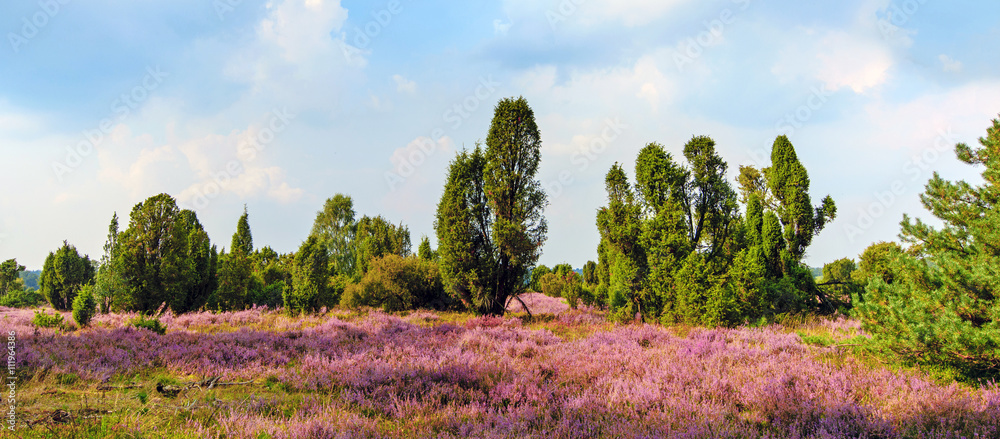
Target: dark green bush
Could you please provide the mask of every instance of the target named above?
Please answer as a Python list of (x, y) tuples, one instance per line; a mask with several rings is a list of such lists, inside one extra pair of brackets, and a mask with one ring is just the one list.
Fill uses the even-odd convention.
[(18, 289), (16, 290), (10, 290), (0, 298), (0, 306), (15, 308), (25, 308), (34, 307), (40, 305), (45, 299), (37, 290), (29, 289)]
[(91, 284), (83, 287), (73, 300), (72, 313), (74, 321), (81, 327), (87, 326), (96, 313), (96, 309), (97, 305), (93, 294)]
[(443, 309), (449, 308), (453, 302), (445, 293), (437, 263), (413, 257), (406, 257), (390, 254), (372, 260), (368, 271), (357, 284), (352, 284), (346, 287), (341, 298), (341, 305), (353, 308), (365, 306), (370, 307), (378, 307), (390, 312), (420, 308)]
[(129, 321), (129, 325), (141, 329), (145, 329), (161, 335), (166, 334), (167, 326), (161, 322), (158, 318), (141, 314), (133, 320)]

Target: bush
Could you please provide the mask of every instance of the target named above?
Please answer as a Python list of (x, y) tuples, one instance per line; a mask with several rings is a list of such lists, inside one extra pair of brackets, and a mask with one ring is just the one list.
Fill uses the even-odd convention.
[(0, 298), (0, 306), (15, 308), (25, 308), (34, 307), (40, 305), (45, 299), (37, 290), (31, 289), (18, 289), (16, 290), (10, 290)]
[(364, 275), (359, 283), (346, 286), (341, 299), (341, 305), (353, 308), (365, 306), (378, 307), (390, 312), (421, 308), (446, 309), (451, 306), (451, 300), (445, 293), (437, 263), (413, 257), (404, 257), (391, 254), (374, 259), (370, 262), (369, 271)]
[(96, 302), (93, 293), (91, 284), (83, 287), (73, 300), (72, 313), (74, 321), (81, 327), (87, 326), (96, 313)]
[(40, 310), (34, 312), (33, 324), (38, 327), (45, 328), (61, 328), (64, 324), (64, 319), (62, 315), (57, 313), (52, 315), (47, 314), (45, 311)]
[(540, 278), (539, 283), (542, 293), (547, 296), (557, 298), (562, 296), (562, 291), (564, 287), (564, 283), (558, 274), (554, 273), (547, 273)]
[(127, 323), (136, 328), (148, 330), (161, 335), (166, 334), (167, 326), (161, 322), (157, 317), (148, 317), (144, 315), (140, 315)]

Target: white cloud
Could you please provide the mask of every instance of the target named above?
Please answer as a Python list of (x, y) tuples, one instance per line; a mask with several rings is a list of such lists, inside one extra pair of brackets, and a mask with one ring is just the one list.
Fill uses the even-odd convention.
[(415, 82), (404, 77), (398, 74), (392, 76), (398, 92), (412, 95), (416, 93), (417, 87)]
[(585, 99), (596, 104), (602, 102), (620, 101), (622, 96), (633, 96), (646, 104), (654, 112), (658, 110), (661, 104), (673, 96), (675, 89), (674, 81), (665, 75), (661, 69), (662, 64), (673, 65), (669, 53), (661, 51), (640, 57), (631, 67), (619, 67), (589, 71), (575, 71), (571, 73), (570, 79), (562, 83), (557, 83), (557, 69), (552, 66), (538, 66), (519, 75), (513, 82), (520, 88), (529, 90), (536, 94), (550, 94), (558, 99)]
[(604, 25), (610, 22), (620, 23), (627, 27), (637, 27), (647, 25), (663, 17), (678, 6), (695, 2), (691, 0), (564, 0), (540, 2), (535, 0), (504, 0), (504, 11), (520, 23), (524, 21), (540, 20), (552, 27), (574, 27), (587, 28)]
[(863, 94), (885, 83), (889, 78), (889, 73), (894, 64), (894, 58), (888, 47), (878, 37), (842, 31), (826, 31), (821, 33), (810, 29), (803, 29), (790, 38), (790, 42), (782, 52), (780, 59), (772, 68), (772, 72), (783, 81), (809, 79), (820, 80), (831, 92), (843, 88), (849, 88), (857, 94)]
[(496, 35), (506, 36), (511, 28), (512, 24), (511, 22), (505, 22), (500, 19), (495, 19), (493, 23), (495, 36)]
[(941, 61), (944, 72), (956, 73), (960, 73), (963, 68), (963, 63), (955, 60), (944, 54), (942, 54), (937, 58)]

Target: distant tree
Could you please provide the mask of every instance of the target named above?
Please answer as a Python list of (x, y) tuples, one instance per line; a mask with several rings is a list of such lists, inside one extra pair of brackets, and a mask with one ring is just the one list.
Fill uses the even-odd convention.
[(104, 253), (101, 258), (95, 277), (95, 286), (93, 292), (94, 298), (100, 311), (107, 313), (113, 309), (122, 309), (126, 307), (126, 302), (130, 296), (127, 283), (123, 276), (123, 272), (121, 266), (122, 260), (119, 256), (121, 248), (119, 234), (119, 220), (115, 212), (110, 224), (107, 238), (103, 249)]
[(583, 274), (583, 282), (589, 285), (595, 285), (598, 283), (597, 268), (597, 263), (593, 261), (587, 261), (582, 270)]
[(542, 288), (541, 279), (547, 274), (551, 273), (552, 271), (550, 268), (544, 265), (538, 265), (532, 269), (530, 276), (529, 290), (536, 292), (542, 292)]
[(53, 253), (49, 253), (45, 261), (41, 278), (41, 293), (54, 308), (61, 311), (70, 310), (74, 299), (80, 288), (92, 282), (94, 275), (94, 267), (88, 256), (80, 256), (76, 248), (64, 241), (63, 246)]
[(824, 265), (822, 269), (823, 275), (822, 280), (822, 284), (828, 292), (827, 295), (837, 302), (838, 306), (850, 305), (853, 296), (857, 294), (860, 289), (854, 278), (854, 274), (857, 269), (856, 263), (852, 259), (846, 258), (842, 258)]
[(357, 259), (355, 252), (354, 242), (356, 225), (353, 201), (350, 196), (338, 194), (326, 201), (322, 210), (318, 212), (310, 235), (316, 236), (321, 245), (326, 249), (329, 256), (334, 274), (340, 274), (352, 277), (356, 274), (355, 266)]
[(322, 306), (333, 306), (333, 298), (328, 297), (329, 263), (326, 249), (316, 236), (310, 236), (300, 247), (296, 253), (292, 275), (291, 285), (284, 291), (284, 307), (288, 313), (311, 312), (318, 311)]
[(424, 235), (418, 248), (418, 257), (423, 260), (430, 261), (436, 261), (437, 257), (436, 253), (432, 248), (428, 237)]
[(562, 293), (564, 286), (563, 281), (559, 274), (552, 272), (554, 273), (548, 273), (542, 276), (539, 282), (541, 286), (541, 292), (547, 296), (552, 297), (562, 297)]
[(144, 312), (153, 312), (165, 303), (173, 312), (181, 313), (198, 309), (206, 303), (210, 294), (216, 289), (217, 251), (210, 244), (209, 238), (193, 211), (179, 209), (174, 199), (166, 194), (158, 194), (136, 205), (130, 215), (129, 227), (117, 237), (119, 247), (116, 268), (120, 270), (127, 287), (128, 296), (121, 304), (121, 309)]
[(252, 268), (256, 289), (253, 293), (252, 302), (257, 305), (277, 308), (283, 306), (283, 293), (286, 287), (291, 285), (291, 274), (294, 263), (294, 255), (280, 255), (270, 247), (266, 246), (255, 251), (251, 258)]
[(554, 265), (553, 269), (553, 273), (555, 273), (561, 277), (566, 276), (569, 272), (573, 272), (574, 270), (571, 264), (565, 263)]
[(394, 225), (381, 216), (372, 217), (364, 216), (356, 223), (355, 242), (355, 250), (356, 260), (354, 264), (356, 277), (363, 275), (368, 269), (370, 260), (389, 254), (393, 254), (403, 257), (409, 256), (411, 252), (411, 244), (409, 230), (402, 224)]
[(860, 262), (856, 270), (852, 275), (853, 279), (862, 286), (866, 286), (871, 278), (879, 278), (887, 284), (893, 284), (896, 275), (892, 265), (896, 258), (901, 257), (904, 253), (904, 249), (898, 243), (881, 241), (873, 244), (866, 248), (860, 257)]
[(246, 207), (244, 207), (244, 211), (237, 223), (237, 229), (232, 238), (231, 252), (220, 257), (218, 272), (218, 286), (215, 292), (212, 306), (220, 311), (242, 310), (253, 304), (253, 293), (261, 287), (256, 283), (257, 279), (253, 275), (253, 266), (251, 258), (253, 252), (252, 235), (249, 225)]
[(16, 259), (10, 259), (0, 264), (0, 296), (14, 289), (20, 290), (23, 285), (19, 282), (20, 278), (20, 273), (26, 270), (26, 267), (17, 263)]
[(237, 254), (249, 257), (253, 252), (253, 241), (248, 219), (248, 214), (246, 205), (245, 204), (243, 213), (239, 219), (237, 225), (237, 229), (232, 238), (230, 249), (230, 254)]
[[(945, 224), (939, 229), (904, 214), (900, 237), (910, 247), (906, 253), (899, 253), (889, 244), (872, 250), (871, 264), (867, 264), (863, 255), (861, 268), (869, 273), (864, 299), (855, 304), (855, 311), (862, 322), (862, 327), (873, 336), (873, 342), (916, 362), (952, 365), (969, 377), (995, 376), (1000, 369), (1000, 319), (997, 312), (1000, 307), (1000, 173), (1000, 119), (994, 119), (985, 136), (979, 139), (981, 149), (958, 143), (955, 149), (958, 159), (972, 166), (983, 165), (984, 185), (974, 186), (964, 181), (948, 182), (935, 173), (921, 196), (922, 205)], [(881, 261), (889, 258), (888, 271), (882, 273)]]
[(456, 299), (478, 314), (504, 315), (508, 299), (517, 297), (526, 287), (525, 280), (531, 267), (535, 265), (546, 237), (547, 225), (542, 212), (548, 200), (536, 176), (541, 156), (541, 139), (533, 112), (524, 98), (502, 100), (496, 105), (484, 152), (478, 145), (474, 151), (460, 153), (451, 164), (443, 195), (438, 206), (435, 225), (442, 276), (447, 289)]

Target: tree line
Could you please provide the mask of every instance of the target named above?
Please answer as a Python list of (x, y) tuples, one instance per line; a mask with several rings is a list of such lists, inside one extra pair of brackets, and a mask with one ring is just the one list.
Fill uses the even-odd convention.
[[(433, 225), (439, 247), (434, 250), (425, 235), (414, 255), (408, 228), (379, 216), (357, 216), (350, 196), (339, 194), (326, 201), (308, 237), (294, 253), (279, 254), (269, 247), (254, 247), (247, 209), (238, 220), (228, 249), (217, 250), (193, 211), (180, 209), (169, 194), (156, 195), (135, 206), (123, 231), (113, 215), (102, 257), (94, 261), (67, 243), (47, 256), (39, 282), (42, 297), (58, 310), (71, 309), (75, 302), (90, 303), (101, 311), (153, 311), (237, 310), (256, 305), (283, 307), (290, 312), (314, 312), (330, 306), (373, 306), (392, 311), (422, 307), (468, 310), (479, 314), (500, 315), (528, 289), (606, 309), (611, 320), (716, 326), (766, 322), (785, 313), (843, 312), (855, 315), (883, 348), (913, 360), (960, 365), (978, 371), (1000, 369), (1000, 323), (996, 298), (1000, 280), (1000, 121), (994, 120), (979, 148), (956, 145), (958, 159), (983, 168), (984, 185), (945, 181), (935, 173), (920, 200), (944, 225), (940, 230), (907, 216), (902, 220), (901, 243), (875, 243), (863, 252), (858, 263), (846, 257), (826, 265), (819, 283), (802, 260), (813, 240), (838, 213), (829, 195), (813, 203), (808, 173), (786, 135), (774, 139), (768, 167), (741, 166), (734, 182), (727, 179), (728, 165), (718, 154), (713, 138), (692, 136), (676, 159), (662, 144), (650, 143), (637, 154), (631, 180), (624, 164), (614, 163), (605, 176), (606, 203), (596, 210), (595, 224), (600, 236), (596, 261), (587, 261), (580, 276), (567, 264), (550, 269), (537, 264), (549, 229), (543, 213), (548, 201), (538, 177), (542, 139), (533, 112), (524, 98), (507, 98), (497, 103), (485, 143), (457, 153), (449, 166)], [(4, 303), (31, 302), (17, 274), (25, 269), (12, 259), (0, 264), (0, 291)]]

